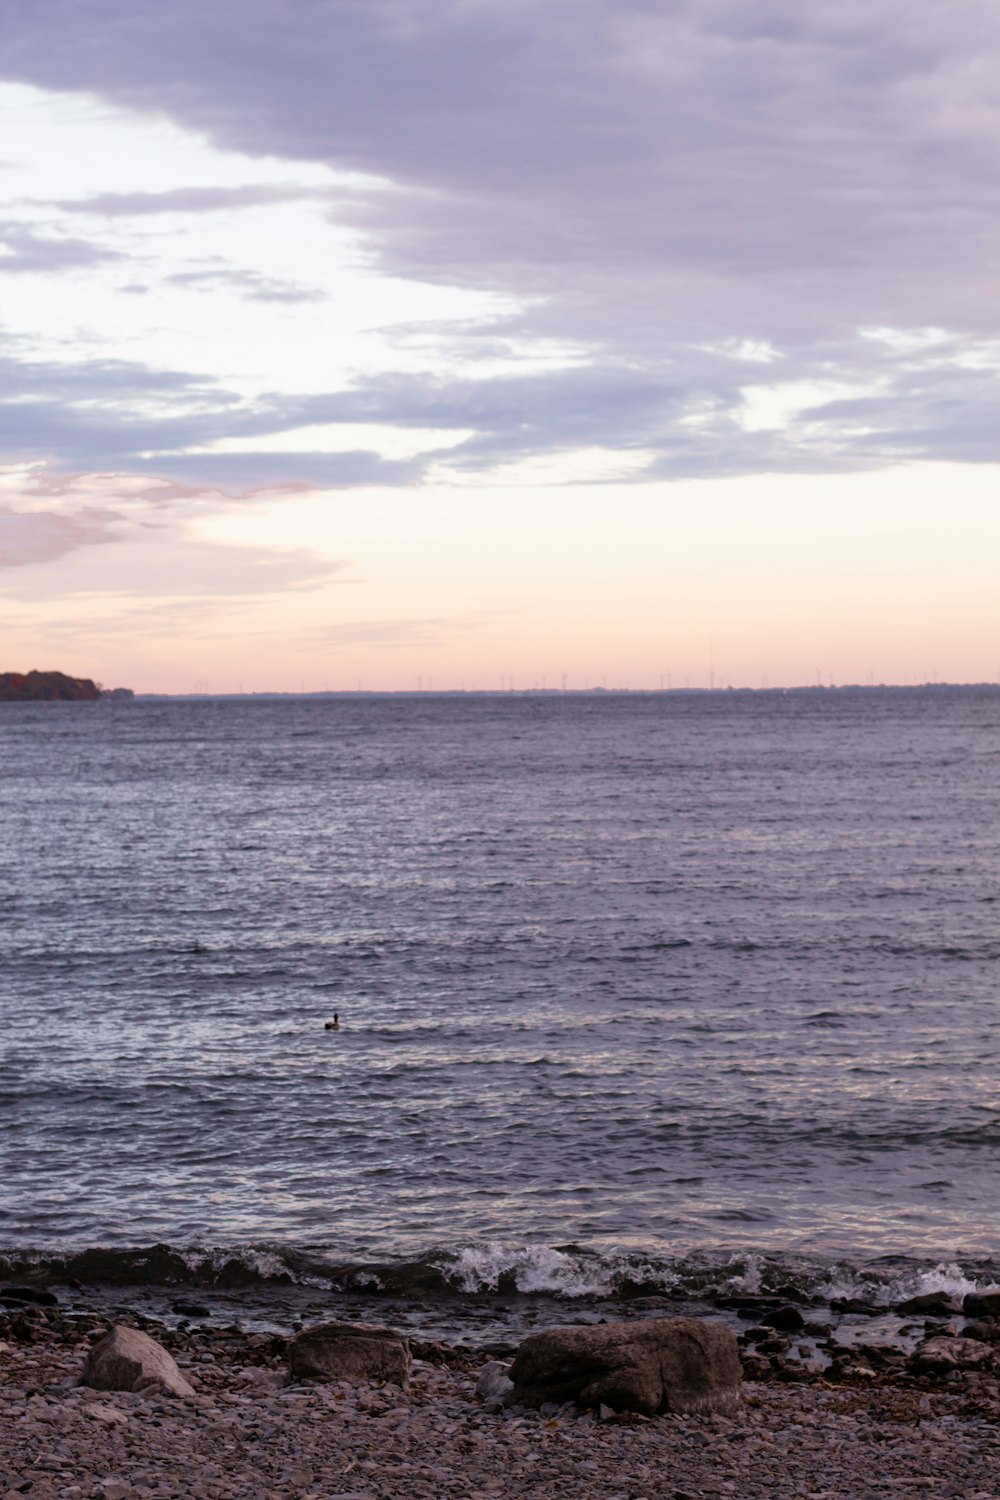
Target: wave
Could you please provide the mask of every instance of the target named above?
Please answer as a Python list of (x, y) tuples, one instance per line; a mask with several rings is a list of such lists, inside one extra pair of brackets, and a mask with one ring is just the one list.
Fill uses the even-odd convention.
[(299, 1286), (401, 1299), (437, 1296), (457, 1299), (510, 1297), (586, 1301), (664, 1299), (722, 1304), (773, 1298), (818, 1305), (860, 1304), (875, 1312), (925, 1294), (942, 1294), (960, 1301), (965, 1295), (1000, 1288), (1000, 1262), (986, 1259), (923, 1261), (903, 1255), (856, 1262), (786, 1254), (700, 1252), (684, 1256), (628, 1251), (604, 1253), (578, 1245), (555, 1246), (487, 1241), (431, 1250), (411, 1258), (342, 1261), (324, 1247), (299, 1248), (269, 1244), (216, 1247), (156, 1245), (136, 1248), (94, 1247), (76, 1251), (0, 1250), (0, 1278), (37, 1285), (118, 1286), (197, 1286), (233, 1289)]

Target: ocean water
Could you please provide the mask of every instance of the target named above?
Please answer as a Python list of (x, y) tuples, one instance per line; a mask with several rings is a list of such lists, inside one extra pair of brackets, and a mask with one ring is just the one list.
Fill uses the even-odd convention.
[(443, 1257), (459, 1284), (573, 1289), (612, 1264), (666, 1268), (700, 1264), (992, 1264), (1000, 1254), (1000, 692), (437, 696), (0, 705), (0, 1141), (0, 1250), (70, 1252), (89, 1246), (263, 1247), (341, 1263)]

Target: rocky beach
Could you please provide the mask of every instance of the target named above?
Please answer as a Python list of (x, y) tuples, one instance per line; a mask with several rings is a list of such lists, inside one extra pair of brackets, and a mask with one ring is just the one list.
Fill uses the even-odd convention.
[[(536, 1496), (614, 1500), (694, 1500), (709, 1496), (794, 1497), (932, 1496), (994, 1500), (1000, 1490), (1000, 1294), (967, 1298), (967, 1309), (936, 1293), (907, 1315), (906, 1335), (890, 1344), (858, 1333), (876, 1312), (836, 1312), (770, 1298), (702, 1311), (696, 1322), (739, 1352), (734, 1385), (713, 1410), (675, 1410), (651, 1416), (614, 1406), (551, 1400), (529, 1407), (504, 1379), (523, 1340), (497, 1337), (497, 1317), (470, 1321), (467, 1338), (389, 1335), (386, 1347), (407, 1348), (405, 1374), (395, 1364), (331, 1366), (322, 1377), (309, 1341), (320, 1312), (353, 1331), (373, 1308), (350, 1298), (327, 1299), (304, 1320), (279, 1300), (270, 1322), (289, 1321), (284, 1331), (249, 1328), (263, 1320), (259, 1303), (239, 1319), (241, 1292), (197, 1301), (162, 1287), (163, 1318), (135, 1310), (141, 1298), (120, 1290), (25, 1286), (0, 1291), (0, 1497), (4, 1500), (126, 1500), (149, 1496), (188, 1496), (203, 1500), (431, 1500), (440, 1497)], [(177, 1395), (168, 1390), (158, 1364), (146, 1389), (105, 1389), (93, 1353), (112, 1327), (144, 1333), (177, 1364)], [(649, 1338), (651, 1330), (677, 1327), (663, 1298), (658, 1305), (617, 1308), (545, 1307), (538, 1327), (563, 1327), (570, 1339)], [(405, 1324), (406, 1308), (390, 1299), (381, 1309), (383, 1324)]]

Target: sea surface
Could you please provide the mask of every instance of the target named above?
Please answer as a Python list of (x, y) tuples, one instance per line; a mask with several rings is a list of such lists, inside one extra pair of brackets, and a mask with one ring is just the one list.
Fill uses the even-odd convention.
[(810, 1268), (814, 1276), (995, 1280), (1000, 1247), (1000, 692), (441, 695), (0, 705), (0, 1252), (54, 1254), (166, 1244), (190, 1257), (241, 1255), (258, 1266), (436, 1264), (456, 1287), (585, 1292), (627, 1276), (665, 1286), (693, 1268), (728, 1268), (746, 1286), (768, 1266)]

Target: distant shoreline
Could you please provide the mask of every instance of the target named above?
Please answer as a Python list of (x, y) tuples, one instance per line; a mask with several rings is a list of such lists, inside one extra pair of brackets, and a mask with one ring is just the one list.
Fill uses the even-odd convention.
[(801, 699), (827, 699), (833, 697), (964, 697), (1000, 695), (1000, 682), (957, 683), (928, 682), (916, 684), (814, 684), (760, 687), (756, 686), (613, 688), (598, 686), (585, 688), (427, 689), (389, 689), (263, 690), (251, 692), (148, 692), (123, 688), (103, 689), (77, 696), (6, 696), (0, 691), (0, 705), (11, 704), (67, 702), (203, 702), (409, 700), (451, 699), (468, 700), (499, 700), (522, 699), (557, 701), (569, 699), (632, 699), (636, 698), (717, 700), (794, 698)]
[(586, 688), (460, 689), (337, 689), (312, 691), (264, 690), (252, 692), (210, 692), (164, 693), (134, 691), (134, 701), (216, 701), (406, 699), (500, 699), (523, 698), (554, 700), (574, 698), (715, 698), (728, 700), (739, 697), (806, 697), (904, 695), (967, 696), (989, 694), (1000, 696), (1000, 682), (977, 683), (853, 684), (752, 687)]

